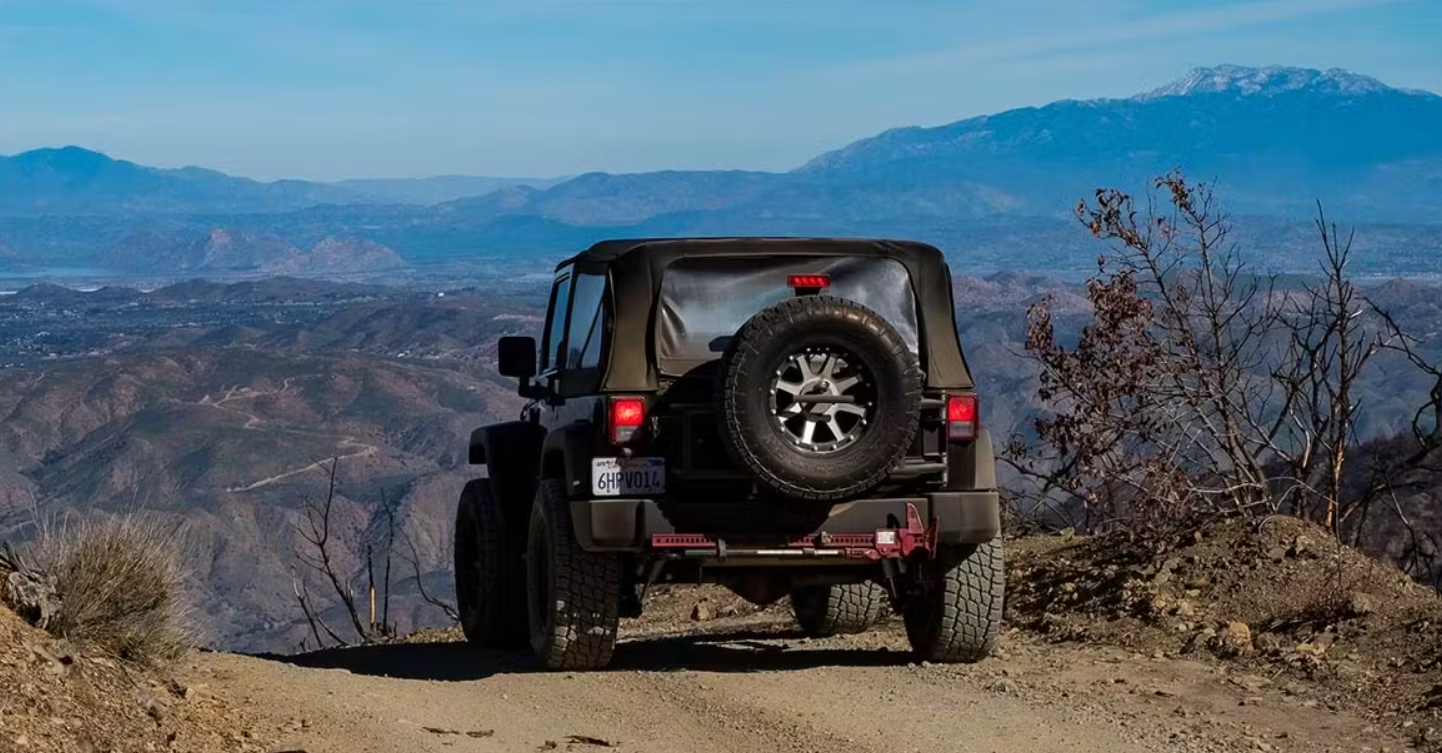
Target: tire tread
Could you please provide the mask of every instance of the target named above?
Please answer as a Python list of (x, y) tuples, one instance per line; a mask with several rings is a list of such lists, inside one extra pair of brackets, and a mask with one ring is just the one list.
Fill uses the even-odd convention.
[(889, 605), (889, 596), (885, 588), (874, 582), (869, 581), (861, 583), (802, 587), (792, 594), (793, 612), (803, 632), (810, 637), (817, 638), (865, 632), (881, 621)]
[(461, 630), (470, 644), (488, 647), (512, 647), (524, 645), (526, 638), (525, 587), (523, 567), (523, 545), (519, 537), (505, 528), (499, 503), (488, 479), (473, 479), (463, 489), (457, 510), (454, 551), (456, 574), (469, 563), (460, 562), (461, 536), (474, 536), (474, 550), (479, 563), (476, 593), (463, 594), (458, 574), (455, 582), (457, 607), (461, 615)]
[(539, 484), (534, 514), (545, 530), (532, 532), (550, 537), (552, 557), (550, 572), (554, 582), (554, 600), (546, 607), (551, 610), (550, 630), (542, 631), (533, 626), (533, 648), (541, 665), (550, 670), (593, 670), (605, 668), (612, 659), (619, 626), (621, 569), (619, 557), (613, 554), (587, 552), (581, 548), (572, 531), (569, 504), (558, 481), (548, 478)]
[(999, 537), (976, 547), (939, 575), (932, 590), (917, 594), (905, 614), (908, 637), (920, 659), (945, 663), (973, 663), (991, 655), (1001, 628), (1005, 586), (1002, 542)]

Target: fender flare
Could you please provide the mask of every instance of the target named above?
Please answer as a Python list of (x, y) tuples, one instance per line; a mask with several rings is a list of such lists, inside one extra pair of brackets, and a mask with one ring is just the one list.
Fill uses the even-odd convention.
[(592, 453), (595, 428), (588, 422), (577, 422), (547, 433), (542, 443), (540, 473), (541, 477), (555, 477), (562, 481), (568, 497), (575, 497), (585, 493), (591, 478), (589, 462)]
[(486, 466), (493, 492), (501, 505), (506, 527), (513, 530), (523, 530), (529, 518), (529, 511), (535, 492), (537, 473), (541, 467), (541, 451), (546, 435), (545, 429), (534, 423), (522, 421), (513, 421), (480, 427), (472, 432), (468, 456), (471, 464)]

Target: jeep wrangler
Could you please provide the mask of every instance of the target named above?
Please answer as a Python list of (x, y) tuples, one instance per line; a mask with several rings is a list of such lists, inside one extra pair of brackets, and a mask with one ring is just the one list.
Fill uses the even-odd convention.
[(955, 328), (950, 270), (938, 249), (922, 243), (886, 240), (763, 238), (605, 240), (557, 265), (542, 338), (507, 336), (498, 342), (498, 372), (519, 379), (519, 393), (530, 400), (518, 420), (478, 428), (470, 437), (469, 462), (488, 468), (459, 495), (454, 542), (456, 599), (467, 641), (491, 647), (529, 647), (542, 667), (555, 670), (603, 669), (613, 657), (620, 617), (640, 615), (647, 587), (657, 583), (718, 583), (757, 605), (789, 597), (800, 628), (813, 637), (866, 630), (891, 611), (899, 612), (918, 660), (970, 663), (989, 655), (999, 630), (1003, 601), (1002, 544), (993, 452)]

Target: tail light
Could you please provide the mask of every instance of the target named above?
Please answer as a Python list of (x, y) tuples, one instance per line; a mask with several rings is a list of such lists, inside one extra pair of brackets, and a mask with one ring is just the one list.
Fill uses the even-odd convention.
[(949, 396), (946, 404), (947, 424), (947, 435), (950, 440), (971, 440), (976, 438), (978, 422), (978, 405), (976, 396), (973, 394)]
[(788, 286), (799, 291), (817, 291), (829, 287), (830, 282), (828, 275), (790, 275), (788, 278)]
[(610, 403), (610, 433), (612, 442), (619, 444), (628, 441), (642, 425), (645, 415), (645, 401), (638, 398), (613, 398)]

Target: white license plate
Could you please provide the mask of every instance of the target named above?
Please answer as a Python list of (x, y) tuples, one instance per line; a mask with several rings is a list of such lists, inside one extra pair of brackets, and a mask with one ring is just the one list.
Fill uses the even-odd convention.
[(663, 458), (651, 457), (636, 457), (632, 458), (592, 458), (592, 494), (597, 496), (659, 495), (665, 492), (665, 462)]

